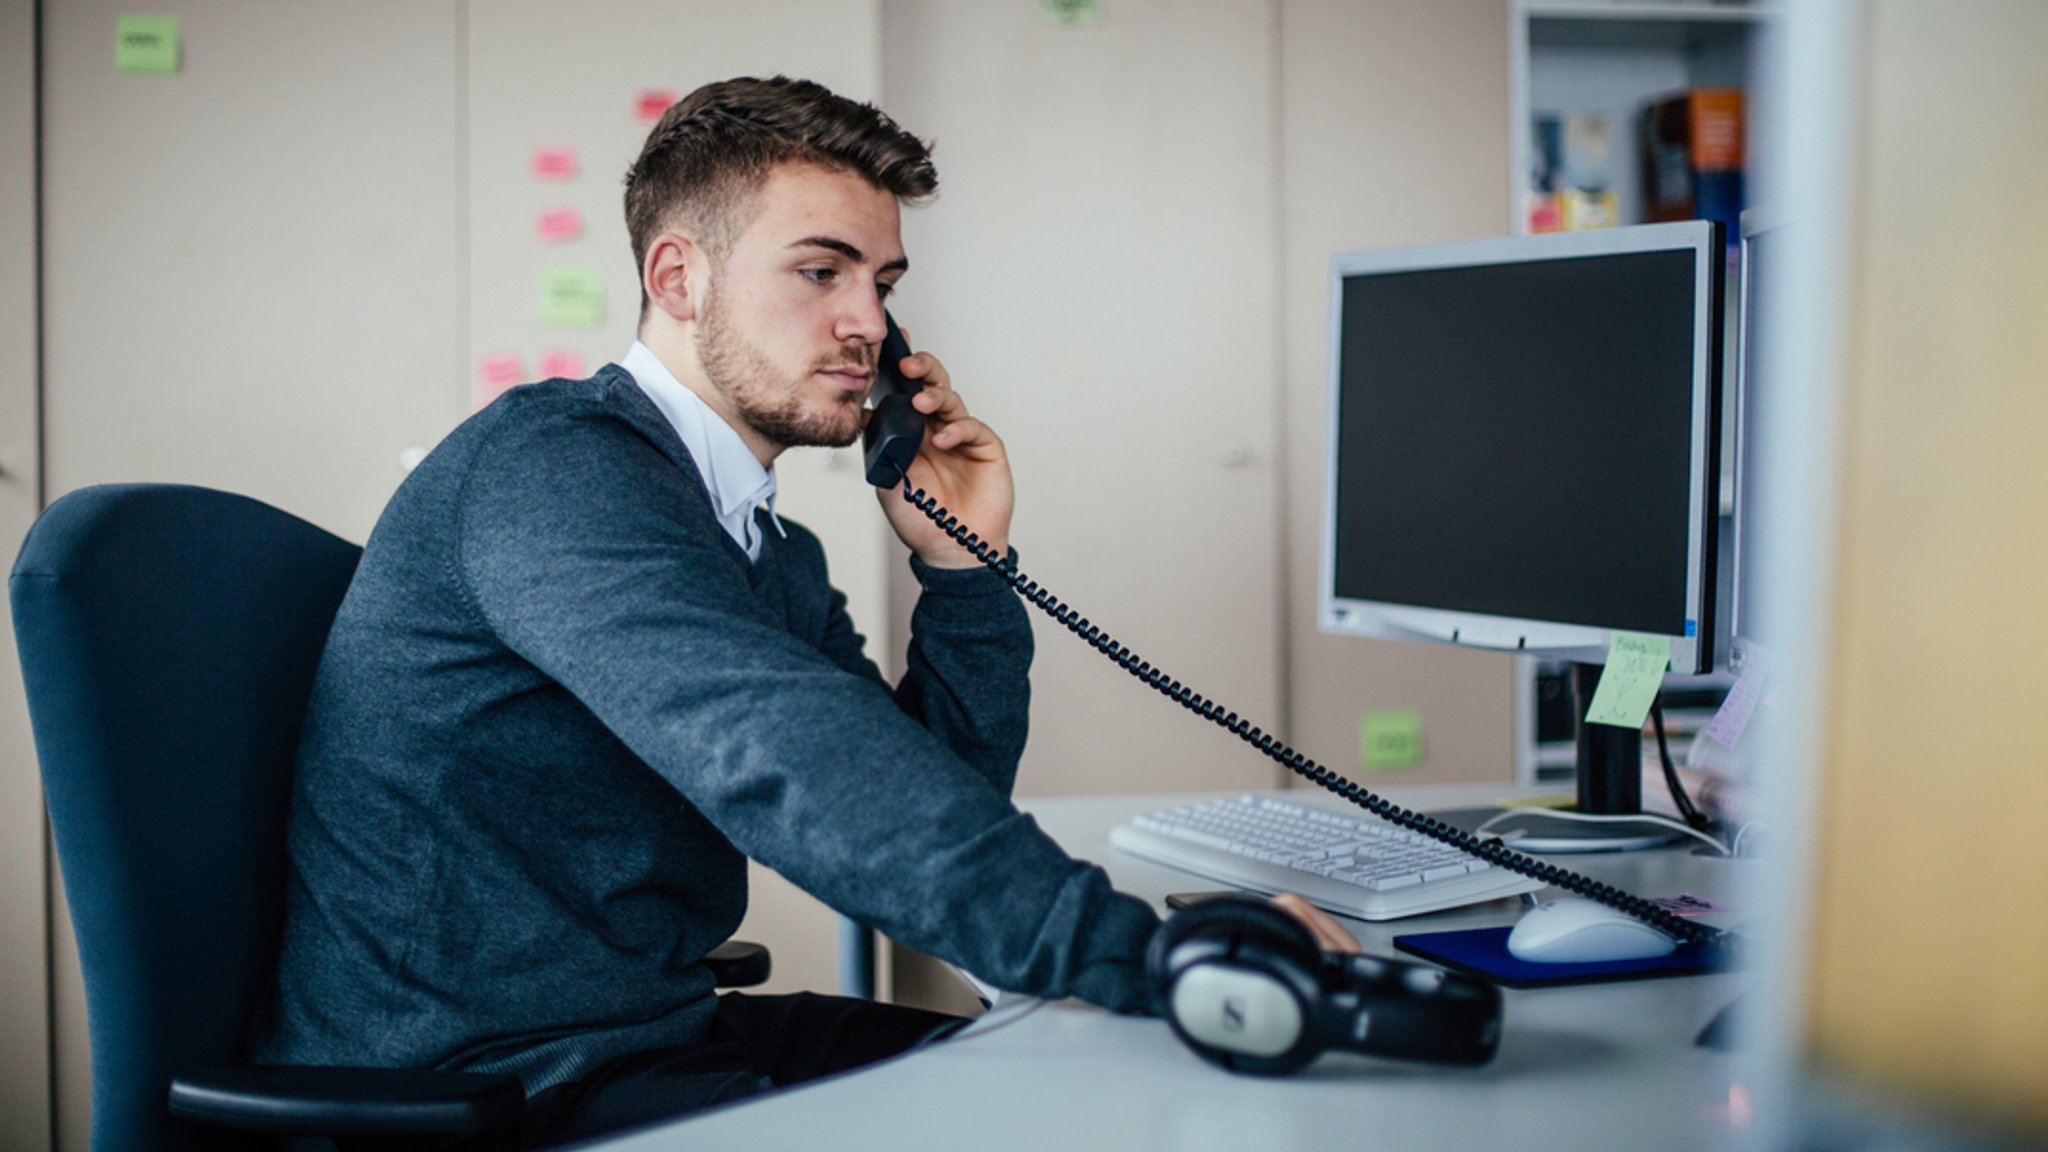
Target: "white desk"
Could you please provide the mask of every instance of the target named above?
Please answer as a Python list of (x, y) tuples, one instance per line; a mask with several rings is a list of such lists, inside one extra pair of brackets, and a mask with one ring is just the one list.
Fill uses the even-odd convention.
[[(624, 1151), (789, 1148), (908, 1150), (1011, 1149), (1331, 1149), (1672, 1149), (1712, 1147), (1728, 1134), (1733, 1057), (1694, 1046), (1695, 1035), (1753, 977), (1734, 974), (1506, 992), (1504, 1038), (1495, 1061), (1479, 1069), (1445, 1069), (1329, 1054), (1292, 1079), (1258, 1079), (1221, 1072), (1184, 1049), (1161, 1021), (1118, 1017), (1082, 1003), (1002, 998), (976, 1026), (951, 1042), (875, 1067), (623, 1138), (604, 1147)], [(1023, 804), (1071, 853), (1104, 864), (1120, 889), (1162, 905), (1166, 893), (1215, 887), (1186, 874), (1115, 853), (1108, 846), (1109, 829), (1134, 812), (1183, 802), (1188, 796), (1045, 798)], [(1692, 893), (1741, 906), (1747, 863), (1708, 861), (1676, 849), (1611, 858), (1582, 857), (1562, 862), (1644, 896)], [(1449, 913), (1379, 924), (1344, 920), (1372, 954), (1414, 959), (1392, 949), (1392, 935), (1512, 922), (1522, 902), (1499, 901)], [(1393, 791), (1391, 798), (1420, 807), (1475, 806), (1503, 792), (1489, 787)]]

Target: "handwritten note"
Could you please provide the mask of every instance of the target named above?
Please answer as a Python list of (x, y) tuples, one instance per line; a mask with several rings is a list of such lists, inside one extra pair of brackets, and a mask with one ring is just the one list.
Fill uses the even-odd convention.
[(1768, 674), (1769, 656), (1762, 647), (1752, 644), (1745, 650), (1743, 670), (1714, 716), (1704, 728), (1701, 733), (1727, 749), (1735, 749), (1748, 726), (1761, 699)]
[(660, 119), (670, 106), (677, 102), (679, 95), (674, 89), (642, 89), (635, 96), (634, 115), (636, 120), (647, 123), (651, 123)]
[(561, 349), (550, 349), (543, 352), (539, 361), (539, 374), (541, 378), (581, 379), (586, 375), (582, 356), (573, 350)]
[(536, 219), (536, 235), (542, 243), (560, 243), (575, 239), (581, 235), (583, 226), (580, 211), (574, 207), (561, 207), (543, 210)]
[(537, 179), (550, 180), (571, 180), (578, 174), (578, 154), (574, 147), (538, 147), (533, 154), (531, 162), (532, 175)]
[(1641, 727), (1661, 686), (1664, 673), (1669, 663), (1670, 637), (1615, 631), (1612, 635), (1604, 669), (1586, 717), (1587, 722), (1637, 729)]
[(1382, 710), (1367, 712), (1362, 718), (1360, 730), (1360, 751), (1362, 764), (1370, 770), (1385, 771), (1408, 769), (1420, 764), (1422, 756), (1423, 738), (1421, 717), (1415, 710)]
[(604, 292), (601, 274), (595, 268), (579, 266), (558, 266), (543, 270), (539, 311), (541, 324), (552, 327), (595, 328), (602, 325), (604, 314)]
[(116, 66), (118, 72), (126, 74), (166, 74), (179, 72), (180, 63), (180, 18), (175, 15), (122, 15), (117, 18)]

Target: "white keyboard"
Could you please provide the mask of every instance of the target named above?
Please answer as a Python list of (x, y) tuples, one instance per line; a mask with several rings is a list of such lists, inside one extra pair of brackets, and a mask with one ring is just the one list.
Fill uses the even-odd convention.
[(1294, 891), (1325, 910), (1368, 920), (1384, 920), (1426, 913), (1534, 891), (1544, 886), (1539, 882), (1496, 867), (1419, 833), (1407, 831), (1362, 812), (1356, 815), (1269, 797), (1249, 795), (1142, 814), (1111, 831), (1111, 845), (1125, 852), (1234, 886), (1266, 894)]

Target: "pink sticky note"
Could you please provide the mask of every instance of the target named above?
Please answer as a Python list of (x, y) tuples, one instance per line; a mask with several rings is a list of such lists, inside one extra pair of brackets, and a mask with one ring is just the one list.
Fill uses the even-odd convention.
[(561, 349), (549, 349), (542, 353), (539, 363), (539, 373), (542, 378), (582, 379), (585, 375), (582, 356), (573, 350)]
[(577, 151), (572, 147), (540, 147), (533, 152), (531, 167), (533, 176), (538, 179), (559, 180), (573, 179), (578, 173)]
[(574, 207), (559, 207), (541, 211), (536, 220), (536, 235), (543, 243), (558, 243), (574, 239), (582, 234), (582, 221), (580, 211)]
[(522, 358), (517, 354), (488, 354), (479, 361), (475, 408), (482, 409), (505, 391), (527, 381)]
[(636, 95), (634, 109), (635, 119), (644, 122), (652, 122), (658, 120), (668, 108), (679, 100), (679, 95), (674, 89), (642, 89)]
[(1703, 734), (1726, 748), (1733, 749), (1738, 745), (1761, 699), (1768, 674), (1768, 655), (1761, 646), (1753, 645), (1748, 648), (1743, 670), (1718, 711), (1702, 730)]

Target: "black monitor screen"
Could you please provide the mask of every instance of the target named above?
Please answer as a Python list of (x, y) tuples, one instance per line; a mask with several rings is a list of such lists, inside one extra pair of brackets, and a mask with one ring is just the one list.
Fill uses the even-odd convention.
[(1345, 276), (1342, 281), (1333, 578), (1336, 597), (1678, 636), (1692, 634), (1686, 614), (1695, 384), (1696, 252), (1667, 250)]

